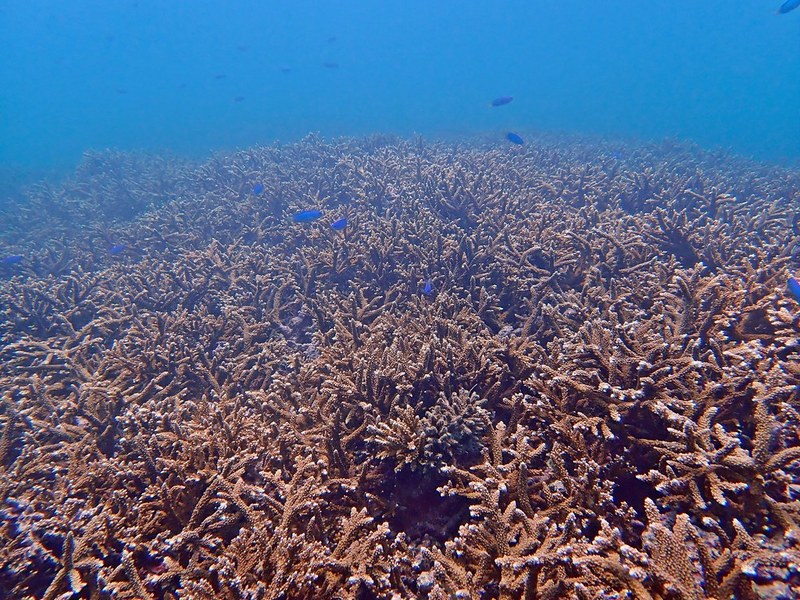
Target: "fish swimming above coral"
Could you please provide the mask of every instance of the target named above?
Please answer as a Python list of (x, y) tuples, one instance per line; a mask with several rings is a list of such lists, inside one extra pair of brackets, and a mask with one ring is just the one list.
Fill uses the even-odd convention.
[(253, 186), (252, 191), (254, 195), (261, 195), (264, 191), (264, 185), (261, 183), (257, 183)]
[(114, 244), (116, 245), (112, 245), (109, 249), (109, 253), (116, 256), (122, 253), (126, 250), (127, 250), (127, 246), (124, 244)]
[(304, 223), (313, 221), (321, 217), (323, 213), (319, 210), (313, 209), (299, 212), (294, 215), (293, 218), (294, 222)]
[(23, 259), (23, 255), (9, 255), (0, 260), (0, 264), (7, 265), (14, 265), (20, 263)]
[(785, 14), (799, 7), (800, 7), (800, 0), (787, 0), (778, 8), (778, 14)]
[(516, 145), (524, 145), (524, 139), (519, 135), (513, 132), (508, 132), (506, 135), (506, 139), (512, 143)]
[(345, 218), (341, 218), (331, 223), (330, 227), (336, 231), (340, 231), (345, 229), (347, 225), (347, 219)]
[(433, 292), (433, 286), (431, 278), (427, 279), (425, 283), (422, 291), (424, 295), (430, 296)]

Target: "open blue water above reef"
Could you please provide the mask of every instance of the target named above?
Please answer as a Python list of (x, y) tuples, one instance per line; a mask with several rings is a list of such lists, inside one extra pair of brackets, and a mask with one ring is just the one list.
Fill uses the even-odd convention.
[[(567, 3), (553, 0), (488, 2), (424, 1), (297, 1), (77, 0), (69, 2), (1, 0), (0, 5), (0, 174), (74, 167), (85, 150), (110, 147), (206, 156), (212, 150), (299, 139), (313, 130), (326, 135), (417, 132), (429, 137), (513, 131), (562, 132), (654, 139), (674, 137), (771, 161), (796, 161), (800, 156), (800, 119), (796, 118), (800, 89), (800, 10), (777, 15), (779, 0), (664, 0)], [(489, 102), (497, 96), (513, 96), (511, 105), (490, 109)]]

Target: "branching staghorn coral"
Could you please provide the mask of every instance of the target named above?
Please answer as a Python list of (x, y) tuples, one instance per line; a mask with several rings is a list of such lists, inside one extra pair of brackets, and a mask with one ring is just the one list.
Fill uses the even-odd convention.
[[(532, 139), (524, 148), (386, 138), (324, 140), (312, 135), (294, 144), (247, 149), (197, 164), (111, 152), (90, 154), (69, 181), (36, 186), (0, 222), (3, 255), (23, 254), (22, 263), (0, 265), (0, 585), (8, 598), (595, 598), (749, 598), (800, 595), (798, 551), (800, 508), (800, 309), (784, 288), (800, 249), (798, 173), (675, 144), (624, 146), (598, 141)], [(311, 208), (323, 212), (318, 221), (295, 222), (292, 215)], [(344, 216), (348, 226), (338, 231), (329, 225)]]

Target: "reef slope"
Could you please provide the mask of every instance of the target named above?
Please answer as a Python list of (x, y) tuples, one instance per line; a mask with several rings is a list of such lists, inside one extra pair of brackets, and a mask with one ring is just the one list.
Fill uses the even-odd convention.
[[(596, 142), (539, 140), (520, 148), (376, 138), (326, 142), (312, 136), (294, 145), (255, 148), (196, 164), (110, 152), (90, 154), (69, 181), (31, 188), (26, 202), (3, 209), (0, 244), (25, 260), (0, 266), (0, 585), (5, 598), (622, 598), (653, 599), (796, 597), (800, 594), (799, 305), (784, 290), (798, 257), (800, 174), (673, 144), (631, 147)], [(318, 220), (294, 223), (291, 215), (318, 208)], [(329, 225), (347, 217), (343, 231)]]

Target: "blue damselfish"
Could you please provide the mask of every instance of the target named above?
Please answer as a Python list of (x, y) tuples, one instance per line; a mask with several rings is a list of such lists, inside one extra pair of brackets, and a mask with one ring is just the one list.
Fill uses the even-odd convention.
[(789, 277), (787, 285), (788, 290), (795, 300), (800, 304), (800, 283), (797, 279), (793, 277)]
[(316, 220), (322, 216), (322, 212), (319, 210), (313, 209), (315, 210), (308, 210), (299, 212), (294, 215), (293, 219), (297, 222), (310, 222)]
[(490, 103), (492, 107), (497, 107), (509, 104), (513, 101), (513, 96), (502, 96), (494, 99)]

